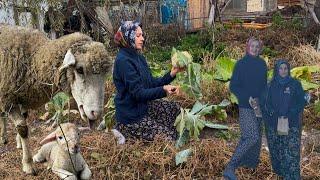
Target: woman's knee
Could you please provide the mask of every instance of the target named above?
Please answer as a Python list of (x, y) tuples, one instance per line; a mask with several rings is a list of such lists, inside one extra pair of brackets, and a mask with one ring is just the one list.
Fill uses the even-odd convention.
[(176, 114), (180, 114), (181, 110), (181, 105), (177, 102), (173, 101), (171, 102), (172, 110), (173, 111), (178, 113)]
[(245, 138), (247, 139), (247, 143), (251, 146), (255, 146), (260, 144), (261, 142), (261, 137), (257, 135), (255, 135), (253, 136)]

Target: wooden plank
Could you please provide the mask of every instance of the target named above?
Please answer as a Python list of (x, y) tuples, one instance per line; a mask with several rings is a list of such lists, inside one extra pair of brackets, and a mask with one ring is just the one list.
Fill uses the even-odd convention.
[(96, 18), (100, 20), (101, 25), (109, 32), (109, 34), (113, 35), (114, 32), (111, 21), (110, 21), (108, 13), (106, 8), (105, 7), (101, 7), (97, 6), (95, 9), (95, 11), (97, 15), (97, 17)]
[(303, 2), (300, 0), (278, 0), (277, 5), (280, 6), (288, 6), (299, 5), (303, 5)]
[(191, 25), (191, 29), (197, 29), (202, 28), (205, 26), (205, 22), (207, 19), (209, 15), (210, 7), (210, 1), (208, 0), (189, 0), (188, 3), (189, 21)]

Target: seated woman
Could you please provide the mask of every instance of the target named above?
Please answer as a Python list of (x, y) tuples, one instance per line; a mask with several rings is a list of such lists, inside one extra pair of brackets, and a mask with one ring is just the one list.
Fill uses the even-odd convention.
[(116, 89), (115, 105), (116, 111), (115, 115), (117, 122), (116, 129), (120, 131), (125, 137), (129, 137), (149, 140), (153, 140), (156, 134), (163, 134), (169, 139), (173, 140), (177, 138), (177, 133), (174, 124), (176, 118), (180, 113), (180, 108), (177, 103), (165, 101), (160, 99), (169, 95), (177, 95), (180, 87), (169, 85), (174, 79), (177, 73), (182, 70), (178, 68), (172, 68), (171, 71), (160, 78), (154, 78), (144, 56), (139, 52), (143, 49), (144, 41), (143, 33), (140, 22), (134, 21), (124, 21), (115, 36), (115, 41), (120, 48), (115, 60), (113, 74), (113, 79)]
[(301, 83), (290, 76), (290, 67), (289, 63), (283, 60), (278, 60), (275, 65), (273, 78), (268, 86), (261, 105), (263, 113), (263, 118), (265, 121), (265, 127), (268, 145), (270, 152), (270, 156), (272, 167), (276, 174), (283, 177), (286, 180), (296, 180), (300, 179), (300, 152), (301, 140), (302, 118), (304, 106), (306, 102), (304, 97), (305, 95)]

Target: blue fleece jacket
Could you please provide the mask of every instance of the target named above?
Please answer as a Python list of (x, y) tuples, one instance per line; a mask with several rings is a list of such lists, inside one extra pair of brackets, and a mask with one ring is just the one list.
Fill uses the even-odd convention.
[(238, 60), (235, 66), (230, 82), (230, 91), (238, 98), (239, 107), (244, 108), (252, 108), (249, 104), (249, 97), (252, 96), (253, 98), (258, 97), (259, 99), (261, 95), (267, 84), (267, 67), (265, 61), (258, 57), (256, 57), (246, 54), (242, 59)]
[(121, 48), (118, 53), (114, 65), (113, 76), (113, 80), (116, 88), (115, 105), (116, 110), (115, 115), (117, 122), (124, 124), (128, 124), (140, 121), (146, 115), (147, 111), (147, 105), (148, 101), (150, 101), (162, 98), (166, 96), (166, 92), (163, 90), (163, 86), (168, 84), (175, 79), (171, 76), (169, 72), (160, 78), (154, 78), (151, 73), (150, 69), (144, 57), (135, 50), (131, 48)]
[[(260, 102), (261, 104), (264, 120), (266, 125), (276, 130), (277, 126), (277, 121), (279, 116), (283, 116), (288, 117), (289, 123), (289, 127), (301, 128), (301, 120), (300, 115), (303, 110), (306, 103), (304, 96), (305, 94), (301, 84), (299, 81), (290, 77), (290, 67), (288, 63), (280, 60), (281, 61), (277, 61), (276, 66), (274, 72), (274, 78), (269, 84), (267, 88), (262, 95), (263, 97)], [(284, 63), (287, 64), (288, 70), (289, 68), (289, 73), (288, 80), (281, 83), (276, 77), (278, 76), (278, 70), (279, 66)]]

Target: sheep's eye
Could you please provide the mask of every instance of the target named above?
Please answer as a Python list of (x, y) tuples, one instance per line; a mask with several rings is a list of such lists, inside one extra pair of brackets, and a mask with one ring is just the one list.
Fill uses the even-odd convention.
[(85, 74), (84, 73), (83, 67), (79, 67), (77, 68), (76, 69), (77, 73), (81, 74)]
[(64, 138), (61, 136), (58, 137), (60, 141), (61, 140)]

